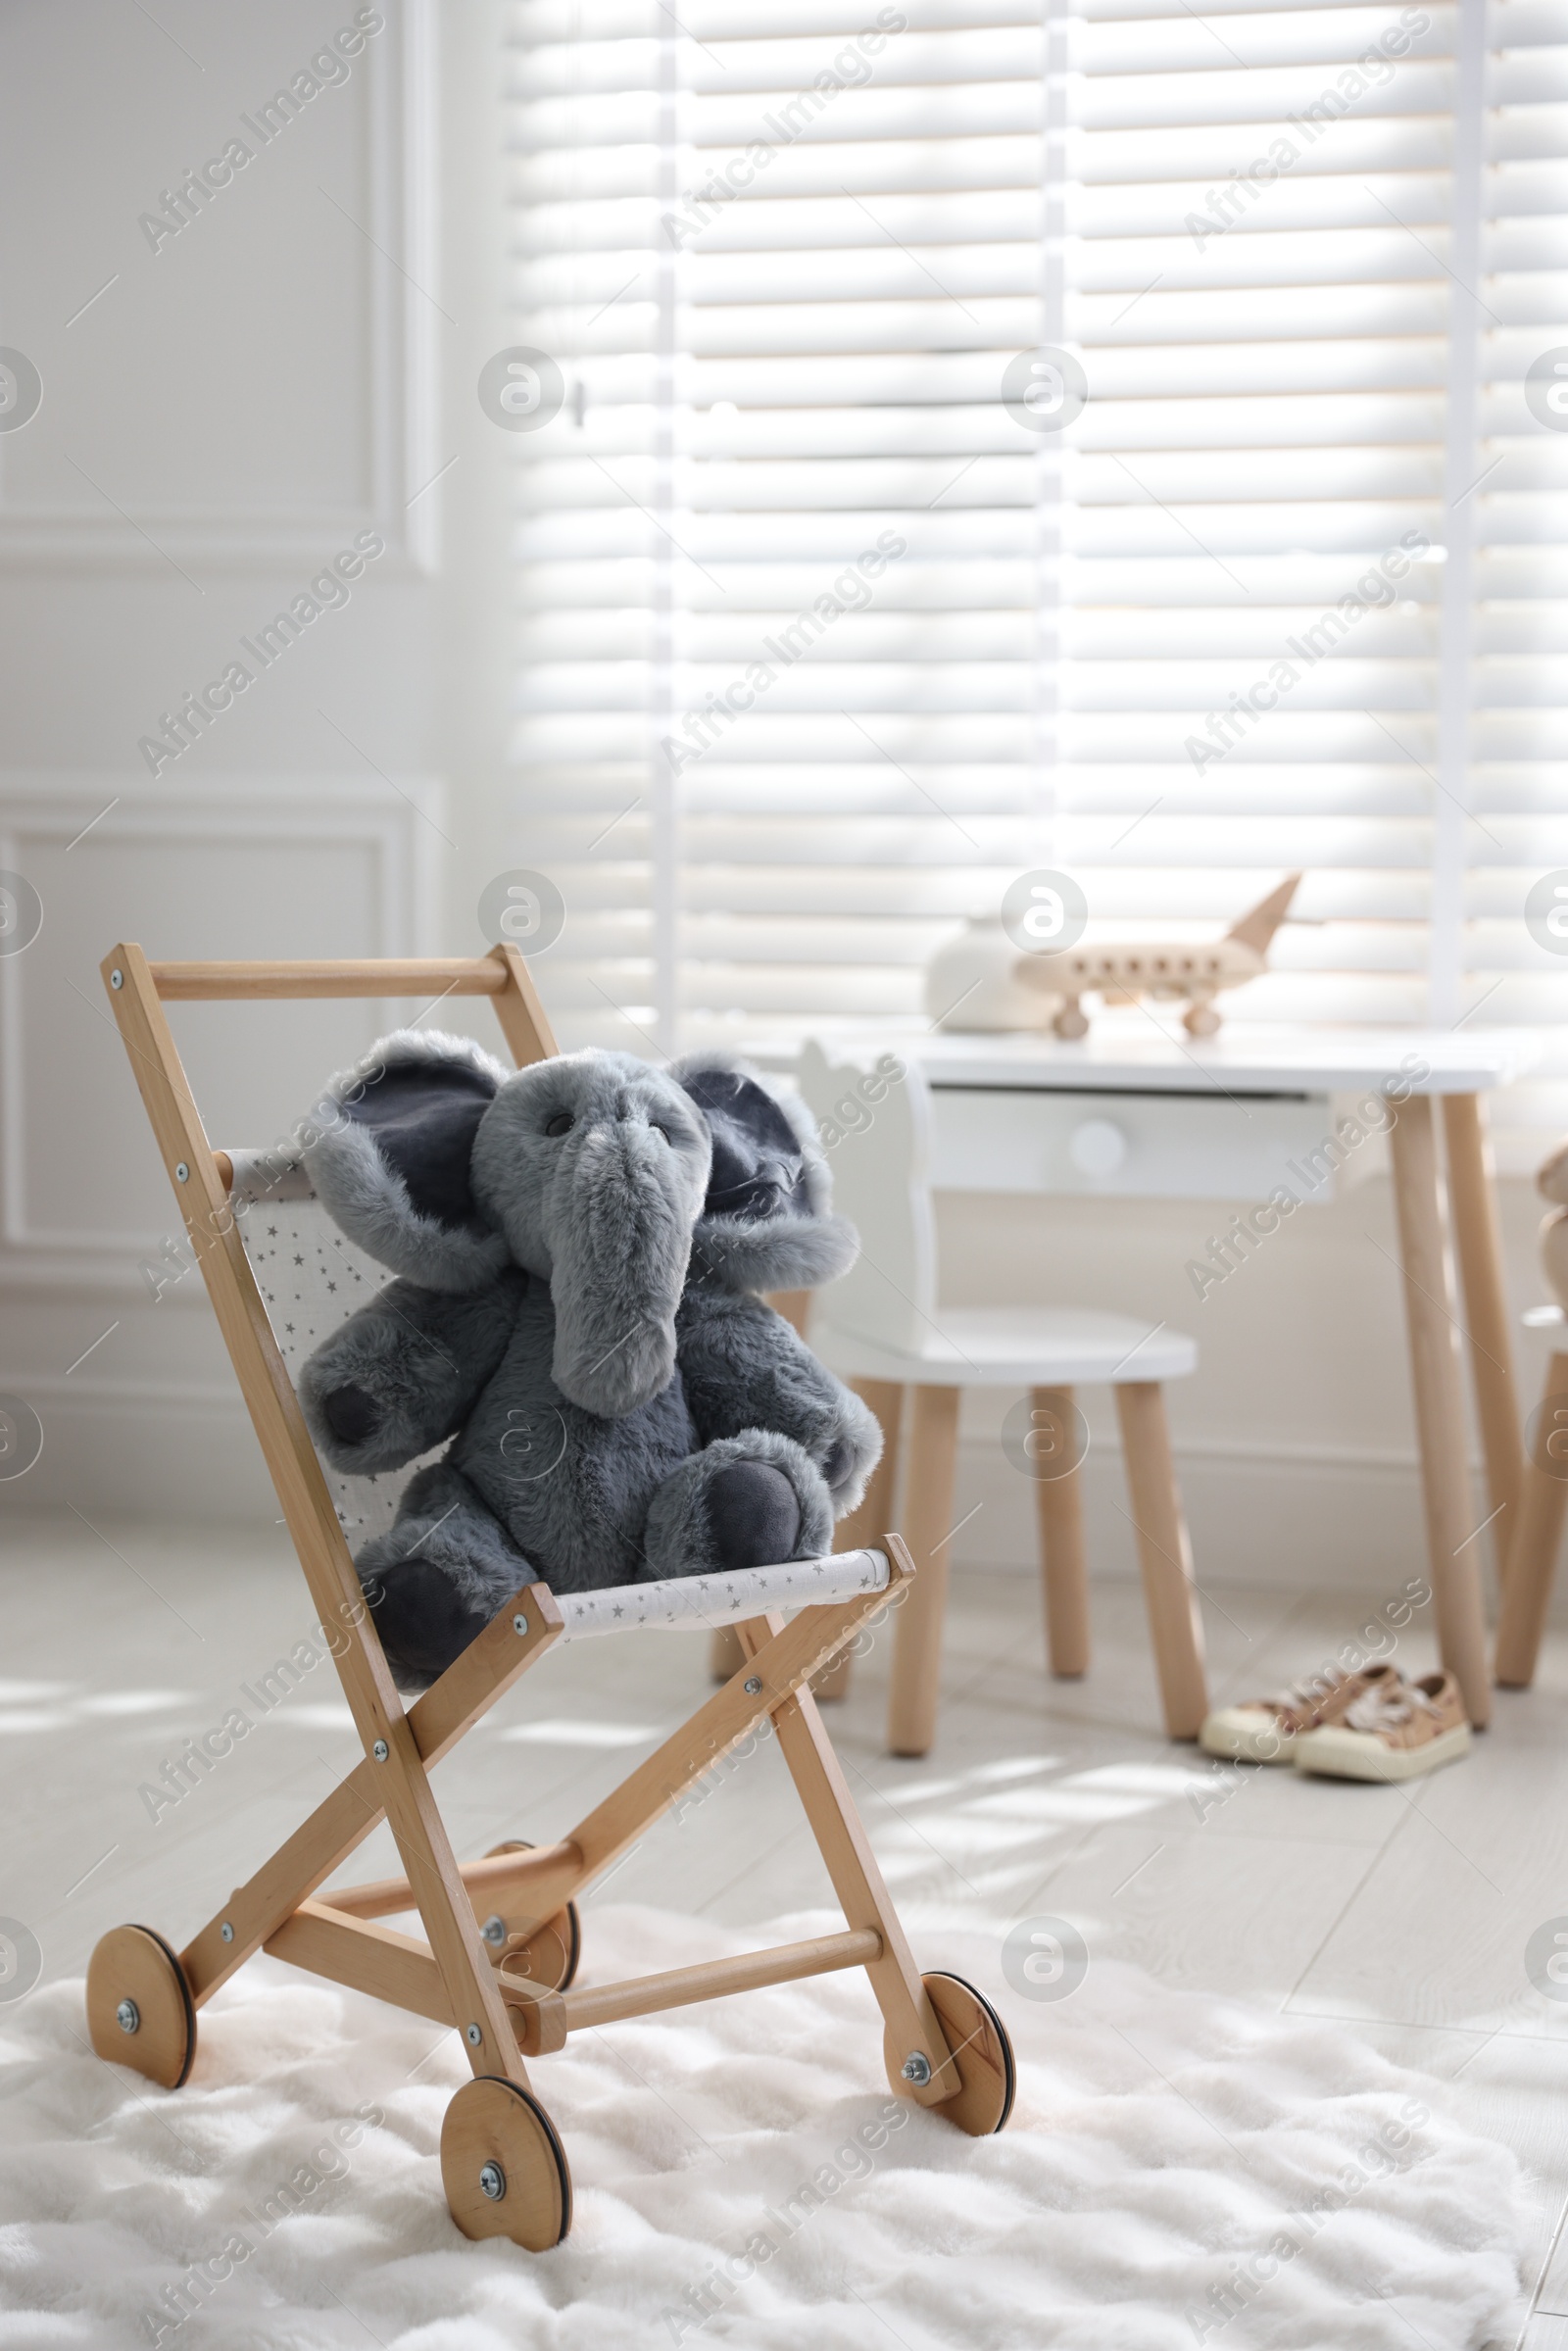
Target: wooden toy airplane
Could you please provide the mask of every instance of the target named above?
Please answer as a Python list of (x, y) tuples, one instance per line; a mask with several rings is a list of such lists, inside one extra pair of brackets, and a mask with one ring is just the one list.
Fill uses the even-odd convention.
[(1082, 1039), (1090, 1027), (1080, 1000), (1087, 993), (1098, 993), (1105, 1004), (1133, 1003), (1144, 997), (1188, 1002), (1183, 1024), (1191, 1037), (1212, 1036), (1222, 1023), (1212, 1000), (1218, 993), (1261, 974), (1267, 967), (1267, 951), (1302, 877), (1293, 874), (1211, 945), (1163, 940), (1113, 940), (1044, 953), (1020, 952), (997, 921), (973, 925), (934, 959), (927, 978), (927, 1006), (940, 1027), (989, 1030), (1051, 1027), (1059, 1038)]

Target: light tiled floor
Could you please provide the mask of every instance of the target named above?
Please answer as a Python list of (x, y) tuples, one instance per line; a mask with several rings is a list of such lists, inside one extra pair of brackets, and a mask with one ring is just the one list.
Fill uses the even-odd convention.
[[(887, 1654), (875, 1646), (829, 1725), (921, 1959), (940, 1965), (944, 1935), (980, 1931), (997, 1941), (1020, 1918), (1047, 1913), (1073, 1921), (1096, 1956), (1131, 1958), (1163, 1982), (1344, 2022), (1390, 2056), (1449, 2082), (1472, 2126), (1512, 2145), (1542, 2185), (1525, 2351), (1568, 2351), (1568, 2013), (1530, 1985), (1523, 1954), (1533, 1930), (1568, 1911), (1568, 1636), (1552, 1634), (1535, 1691), (1499, 1694), (1496, 1723), (1469, 1761), (1403, 1791), (1298, 1781), (1281, 1770), (1230, 1775), (1162, 1739), (1137, 1588), (1096, 1586), (1096, 1664), (1081, 1685), (1045, 1679), (1036, 1587), (1018, 1574), (967, 1571), (956, 1579), (938, 1747), (924, 1763), (893, 1761), (880, 1745)], [(280, 1535), (9, 1517), (0, 1526), (0, 1910), (38, 1935), (48, 1975), (77, 1973), (104, 1928), (136, 1918), (182, 1941), (357, 1759), (352, 1728), (328, 1662), (265, 1712), (245, 1690), (312, 1632), (304, 1582)], [(561, 1834), (626, 1772), (642, 1739), (677, 1723), (707, 1690), (705, 1637), (659, 1635), (583, 1643), (545, 1661), (439, 1769), (436, 1784), (459, 1853)], [(715, 1774), (608, 1880), (603, 1895), (678, 1906), (741, 1927), (832, 1898), (778, 1755), (764, 1743), (745, 1761)], [(1227, 1586), (1206, 1613), (1215, 1695), (1266, 1689), (1321, 1662), (1367, 1618), (1362, 1600), (1327, 1590), (1302, 1599)], [(229, 1757), (155, 1822), (140, 1791), (182, 1745), (235, 1706), (255, 1722)], [(353, 1860), (351, 1874), (374, 1877), (397, 1866), (384, 1829)], [(1431, 1664), (1431, 1629), (1418, 1619), (1399, 1651), (1411, 1671)]]

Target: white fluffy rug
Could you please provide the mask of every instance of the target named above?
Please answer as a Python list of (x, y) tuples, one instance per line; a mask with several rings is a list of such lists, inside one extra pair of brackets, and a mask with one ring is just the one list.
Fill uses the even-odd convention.
[[(870, 2154), (885, 2109), (880, 2022), (858, 1972), (587, 2033), (532, 2069), (574, 2168), (576, 2224), (565, 2245), (543, 2257), (461, 2238), (444, 2206), (437, 2155), (442, 2109), (466, 2074), (454, 2035), (265, 1960), (255, 1961), (205, 2009), (193, 2080), (172, 2097), (99, 2060), (85, 2043), (80, 1984), (47, 1986), (0, 2017), (0, 2338), (4, 2351), (118, 2351), (133, 2344), (231, 2351), (623, 2351), (675, 2342), (773, 2351), (1063, 2346), (1063, 2351), (1469, 2351), (1516, 2330), (1526, 2192), (1512, 2154), (1445, 2119), (1436, 2083), (1393, 2068), (1339, 2030), (1162, 1988), (1134, 1970), (1102, 1963), (1069, 2001), (1027, 2004), (999, 1987), (995, 1947), (950, 1935), (922, 1957), (982, 1983), (1010, 2021), (1021, 2059), (1018, 2103), (1006, 2132), (979, 2142), (915, 2110)], [(602, 1980), (758, 1943), (646, 1909), (590, 1909), (584, 1977)], [(779, 1939), (839, 1923), (813, 1917), (776, 1922)]]

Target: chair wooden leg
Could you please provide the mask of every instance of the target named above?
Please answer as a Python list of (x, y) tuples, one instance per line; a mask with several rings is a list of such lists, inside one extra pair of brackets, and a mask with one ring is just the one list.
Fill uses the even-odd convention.
[(1172, 1461), (1161, 1388), (1156, 1382), (1117, 1385), (1115, 1393), (1149, 1618), (1167, 1732), (1174, 1739), (1195, 1739), (1208, 1709), (1201, 1625), (1192, 1571), (1191, 1548)]
[(918, 1573), (897, 1617), (887, 1738), (894, 1754), (919, 1757), (928, 1751), (934, 1735), (940, 1681), (941, 1650), (948, 1583), (960, 1392), (957, 1388), (921, 1386), (915, 1389), (905, 1513), (906, 1537)]
[[(1036, 1489), (1038, 1522), (1050, 1669), (1057, 1678), (1079, 1678), (1087, 1672), (1090, 1653), (1088, 1599), (1079, 1468), (1076, 1464), (1062, 1476), (1039, 1480)], [(1043, 1416), (1070, 1432), (1075, 1408), (1072, 1389), (1035, 1388), (1031, 1396), (1037, 1423)]]
[[(1568, 1398), (1568, 1353), (1555, 1353), (1549, 1361), (1532, 1454), (1525, 1467), (1519, 1519), (1509, 1552), (1497, 1629), (1494, 1673), (1498, 1685), (1525, 1688), (1533, 1681), (1552, 1584), (1568, 1496), (1568, 1459), (1562, 1459), (1568, 1416), (1560, 1424), (1549, 1406), (1551, 1398)], [(1547, 1448), (1556, 1443), (1556, 1456)]]
[[(880, 1424), (884, 1440), (883, 1452), (867, 1484), (865, 1494), (859, 1506), (840, 1523), (835, 1534), (835, 1552), (878, 1544), (885, 1530), (896, 1524), (895, 1508), (904, 1392), (899, 1384), (866, 1379), (849, 1383)], [(848, 1694), (854, 1649), (848, 1646), (810, 1685), (818, 1702), (840, 1700)]]

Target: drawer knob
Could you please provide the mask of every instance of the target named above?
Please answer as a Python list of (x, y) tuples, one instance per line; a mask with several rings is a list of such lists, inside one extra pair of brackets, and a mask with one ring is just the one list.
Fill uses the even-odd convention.
[(1091, 1176), (1107, 1176), (1120, 1168), (1128, 1155), (1128, 1140), (1122, 1129), (1108, 1119), (1091, 1118), (1078, 1125), (1072, 1132), (1068, 1144), (1068, 1153), (1074, 1166), (1080, 1173)]

